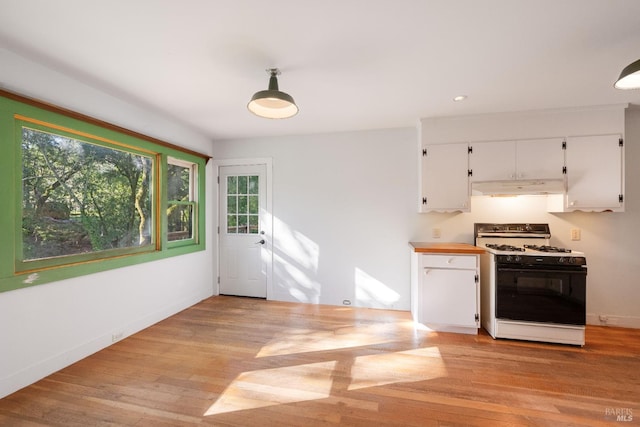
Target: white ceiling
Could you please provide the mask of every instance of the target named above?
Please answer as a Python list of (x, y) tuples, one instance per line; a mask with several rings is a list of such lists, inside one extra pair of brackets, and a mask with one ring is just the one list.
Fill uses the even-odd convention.
[[(622, 68), (640, 58), (640, 0), (137, 0), (0, 0), (0, 45), (137, 105), (163, 112), (202, 131), (214, 139), (226, 139), (414, 126), (421, 117), (443, 116), (640, 102), (640, 90), (620, 91), (612, 87)], [(263, 120), (249, 113), (245, 106), (254, 92), (267, 89), (268, 77), (265, 68), (280, 67), (279, 88), (293, 96), (301, 110), (296, 117), (284, 120)], [(453, 103), (453, 96), (468, 95), (467, 101)]]

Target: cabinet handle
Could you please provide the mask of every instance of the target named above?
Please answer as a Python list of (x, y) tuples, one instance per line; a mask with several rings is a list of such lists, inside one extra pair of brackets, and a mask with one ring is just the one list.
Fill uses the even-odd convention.
[(424, 270), (424, 275), (427, 275), (431, 270), (432, 269), (426, 268)]
[(447, 264), (452, 264), (454, 260), (454, 258), (450, 258), (447, 260)]

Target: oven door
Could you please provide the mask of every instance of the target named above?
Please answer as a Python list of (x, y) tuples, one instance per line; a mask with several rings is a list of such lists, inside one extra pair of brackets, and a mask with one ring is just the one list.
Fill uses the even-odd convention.
[(586, 268), (573, 266), (518, 266), (503, 264), (497, 264), (496, 287), (496, 317), (502, 319), (576, 325), (586, 325)]

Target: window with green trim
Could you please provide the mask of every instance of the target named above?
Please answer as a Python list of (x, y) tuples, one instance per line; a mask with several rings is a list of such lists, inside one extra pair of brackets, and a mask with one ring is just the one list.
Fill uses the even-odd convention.
[(22, 200), (21, 213), (22, 225), (21, 248), (18, 252), (18, 270), (33, 269), (39, 266), (61, 264), (66, 262), (63, 258), (86, 254), (131, 249), (154, 250), (156, 219), (153, 215), (153, 195), (156, 153), (142, 153), (134, 149), (126, 149), (116, 143), (108, 144), (86, 135), (77, 135), (71, 130), (63, 130), (41, 122), (36, 124), (26, 118), (16, 122), (21, 140)]
[(194, 232), (195, 228), (194, 214), (196, 205), (197, 198), (196, 184), (194, 178), (197, 174), (197, 164), (173, 158), (169, 158), (167, 168), (167, 233), (168, 241), (183, 241), (195, 238)]
[(0, 180), (0, 199), (8, 203), (0, 211), (0, 292), (199, 251), (205, 249), (205, 167), (208, 156), (47, 104), (0, 90)]

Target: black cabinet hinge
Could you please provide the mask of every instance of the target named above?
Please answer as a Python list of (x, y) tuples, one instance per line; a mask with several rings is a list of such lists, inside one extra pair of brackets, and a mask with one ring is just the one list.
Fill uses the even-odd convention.
[(567, 174), (567, 170), (566, 166), (563, 166), (562, 171), (562, 173), (566, 175)]
[(476, 313), (475, 316), (475, 321), (478, 322), (479, 320), (479, 314)]
[(562, 144), (562, 149), (565, 150), (566, 150), (567, 146), (566, 141), (563, 141)]
[(623, 147), (623, 138), (619, 138), (619, 146), (622, 147)]
[(621, 204), (624, 200), (624, 198), (622, 194), (620, 194), (619, 197), (619, 201)]
[(427, 150), (428, 149), (424, 148), (422, 150), (422, 155), (423, 157), (427, 156)]
[(468, 171), (468, 175), (469, 177), (473, 176), (473, 172), (472, 169), (469, 169)]
[(427, 204), (427, 197), (423, 197), (422, 200), (422, 204), (425, 205)]
[(479, 276), (476, 274), (474, 278), (476, 284), (477, 283), (479, 282)]
[(474, 147), (470, 146), (468, 148), (468, 153), (471, 154), (473, 153), (473, 148)]

